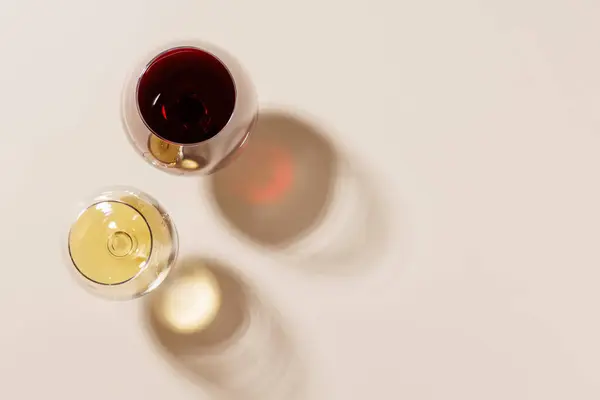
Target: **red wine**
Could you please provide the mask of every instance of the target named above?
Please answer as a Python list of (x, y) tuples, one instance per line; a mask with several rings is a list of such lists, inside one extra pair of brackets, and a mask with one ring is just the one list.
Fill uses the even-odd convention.
[(167, 141), (179, 144), (190, 144), (205, 141), (217, 135), (227, 124), (234, 110), (236, 95), (234, 81), (226, 67), (213, 55), (200, 49), (189, 47), (169, 49), (152, 60), (139, 80), (137, 94), (138, 107), (142, 118), (147, 126), (158, 136)]

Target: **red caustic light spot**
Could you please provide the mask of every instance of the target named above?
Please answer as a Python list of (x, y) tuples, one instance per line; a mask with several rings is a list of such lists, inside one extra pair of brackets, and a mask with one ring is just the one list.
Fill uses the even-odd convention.
[(257, 158), (262, 165), (260, 176), (256, 179), (250, 179), (238, 187), (241, 193), (247, 201), (256, 204), (270, 204), (278, 201), (289, 192), (294, 179), (294, 175), (292, 157), (286, 149), (280, 147), (273, 146), (263, 149)]

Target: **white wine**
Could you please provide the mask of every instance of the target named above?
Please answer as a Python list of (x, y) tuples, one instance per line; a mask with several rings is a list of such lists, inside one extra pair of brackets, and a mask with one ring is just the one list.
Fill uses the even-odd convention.
[(103, 193), (93, 200), (91, 204), (79, 213), (69, 232), (68, 243), (69, 256), (77, 272), (91, 285), (99, 286), (109, 297), (135, 297), (149, 292), (163, 280), (174, 261), (177, 251), (177, 242), (175, 229), (166, 213), (149, 197), (133, 190)]
[(104, 284), (119, 284), (134, 278), (146, 265), (150, 257), (153, 239), (150, 228), (142, 215), (134, 208), (128, 204), (117, 201), (102, 201), (91, 206), (82, 212), (72, 227), (69, 238), (69, 248), (71, 257), (77, 269), (87, 278), (97, 283)]

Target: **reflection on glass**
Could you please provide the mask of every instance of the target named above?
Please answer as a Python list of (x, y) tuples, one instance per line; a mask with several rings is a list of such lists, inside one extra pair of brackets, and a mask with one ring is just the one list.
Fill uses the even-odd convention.
[(153, 135), (149, 136), (149, 143), (148, 147), (151, 155), (159, 161), (164, 164), (168, 166), (173, 166), (177, 164), (182, 158), (182, 146), (175, 145), (165, 141), (158, 137)]

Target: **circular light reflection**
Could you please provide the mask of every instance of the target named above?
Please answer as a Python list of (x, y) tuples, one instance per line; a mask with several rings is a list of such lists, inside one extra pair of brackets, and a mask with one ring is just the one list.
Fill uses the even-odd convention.
[(182, 277), (176, 281), (172, 282), (163, 295), (161, 301), (160, 308), (162, 311), (160, 314), (169, 328), (180, 333), (189, 333), (196, 332), (205, 328), (213, 322), (220, 308), (221, 302), (221, 292), (217, 280), (208, 270), (197, 272), (191, 275)]

